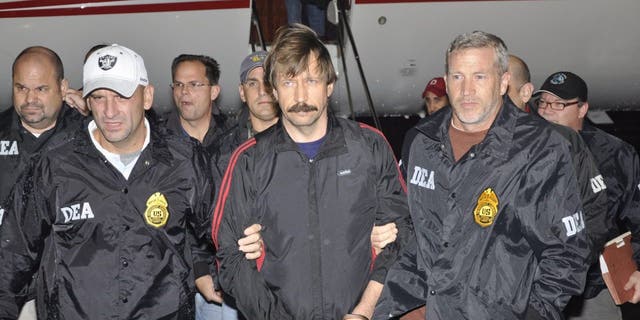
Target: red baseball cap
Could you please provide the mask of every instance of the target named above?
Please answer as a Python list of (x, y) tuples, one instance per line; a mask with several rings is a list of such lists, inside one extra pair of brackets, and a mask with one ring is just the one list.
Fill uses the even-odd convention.
[(427, 92), (431, 92), (435, 94), (437, 97), (441, 97), (446, 95), (446, 89), (445, 82), (443, 77), (437, 77), (432, 79), (427, 83), (427, 84), (422, 94), (422, 98), (425, 98)]

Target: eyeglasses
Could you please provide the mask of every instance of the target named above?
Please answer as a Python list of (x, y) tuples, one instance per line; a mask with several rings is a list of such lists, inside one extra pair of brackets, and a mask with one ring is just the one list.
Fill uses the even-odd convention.
[(562, 111), (563, 110), (567, 107), (573, 105), (581, 103), (579, 102), (581, 101), (567, 102), (560, 102), (556, 101), (552, 102), (548, 102), (542, 99), (538, 99), (537, 104), (538, 108), (544, 109), (548, 106), (550, 106), (552, 110)]
[(197, 90), (207, 86), (212, 86), (212, 84), (208, 84), (195, 81), (192, 81), (187, 83), (175, 82), (169, 85), (173, 90), (177, 90), (179, 91), (183, 89), (184, 88), (191, 90)]

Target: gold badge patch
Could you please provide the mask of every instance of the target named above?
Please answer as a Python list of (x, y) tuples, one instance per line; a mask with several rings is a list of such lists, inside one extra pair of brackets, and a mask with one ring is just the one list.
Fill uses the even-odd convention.
[(476, 223), (482, 227), (486, 227), (491, 225), (497, 215), (498, 211), (498, 206), (499, 202), (497, 197), (495, 193), (491, 188), (486, 188), (479, 197), (476, 206), (474, 210), (474, 219)]
[(151, 195), (147, 201), (147, 207), (144, 214), (146, 223), (157, 228), (165, 226), (167, 222), (169, 217), (169, 213), (167, 209), (168, 205), (166, 198), (161, 193), (157, 192)]

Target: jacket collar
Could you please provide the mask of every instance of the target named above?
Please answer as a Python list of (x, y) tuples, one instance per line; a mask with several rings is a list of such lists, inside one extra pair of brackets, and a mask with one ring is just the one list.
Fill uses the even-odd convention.
[[(213, 106), (211, 112), (211, 116), (208, 129), (203, 139), (203, 145), (208, 145), (214, 142), (213, 140), (215, 140), (220, 132), (228, 130), (225, 126), (227, 121), (227, 117), (219, 111), (217, 107)], [(181, 123), (179, 113), (177, 107), (170, 111), (166, 117), (167, 126), (178, 134), (188, 136), (187, 132), (183, 128)]]
[[(477, 146), (476, 152), (485, 154), (507, 160), (512, 144), (515, 127), (519, 117), (527, 114), (519, 111), (505, 93), (502, 105), (484, 140)], [(432, 119), (416, 127), (416, 129), (432, 140), (442, 144), (446, 144), (451, 149), (449, 135), (448, 133), (452, 115), (452, 107), (447, 107), (434, 114)]]
[[(344, 132), (341, 127), (338, 119), (334, 116), (332, 112), (328, 111), (328, 121), (326, 137), (315, 159), (318, 159), (345, 153), (347, 152), (347, 148), (344, 135)], [(276, 145), (275, 149), (277, 153), (287, 151), (301, 152), (296, 142), (293, 141), (282, 124), (282, 119), (281, 117), (277, 124), (269, 128), (275, 130), (276, 140)], [(259, 134), (255, 137), (258, 138)]]
[(596, 127), (592, 125), (591, 124), (588, 120), (585, 119), (583, 122), (583, 126), (581, 130), (579, 131), (582, 132), (589, 133), (596, 132)]
[[(138, 160), (139, 163), (144, 162), (147, 167), (156, 162), (160, 162), (170, 166), (174, 159), (167, 144), (167, 141), (173, 138), (162, 129), (160, 125), (153, 119), (148, 119), (150, 126), (150, 135), (151, 135), (149, 144), (143, 151)], [(89, 135), (88, 124), (93, 118), (88, 118), (83, 121), (81, 132), (73, 139), (74, 151), (87, 156), (95, 158), (100, 158), (101, 156), (93, 144)]]
[[(12, 106), (7, 112), (3, 113), (3, 117), (5, 115), (9, 115), (8, 121), (10, 121), (11, 129), (13, 131), (18, 131), (24, 129), (22, 125), (21, 124), (19, 116), (15, 110), (15, 106)], [(4, 118), (3, 121), (4, 123)]]

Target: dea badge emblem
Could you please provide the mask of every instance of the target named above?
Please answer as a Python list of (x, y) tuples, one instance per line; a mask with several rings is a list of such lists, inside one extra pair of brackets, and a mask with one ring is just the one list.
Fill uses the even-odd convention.
[(161, 193), (157, 192), (150, 196), (146, 203), (147, 205), (144, 215), (146, 223), (152, 226), (157, 228), (162, 227), (167, 223), (169, 217), (169, 213), (167, 209), (168, 205), (166, 198)]
[(476, 223), (482, 227), (486, 227), (491, 225), (494, 221), (497, 215), (499, 202), (497, 197), (495, 193), (491, 188), (486, 188), (481, 194), (478, 199), (477, 204), (474, 210), (474, 219)]

